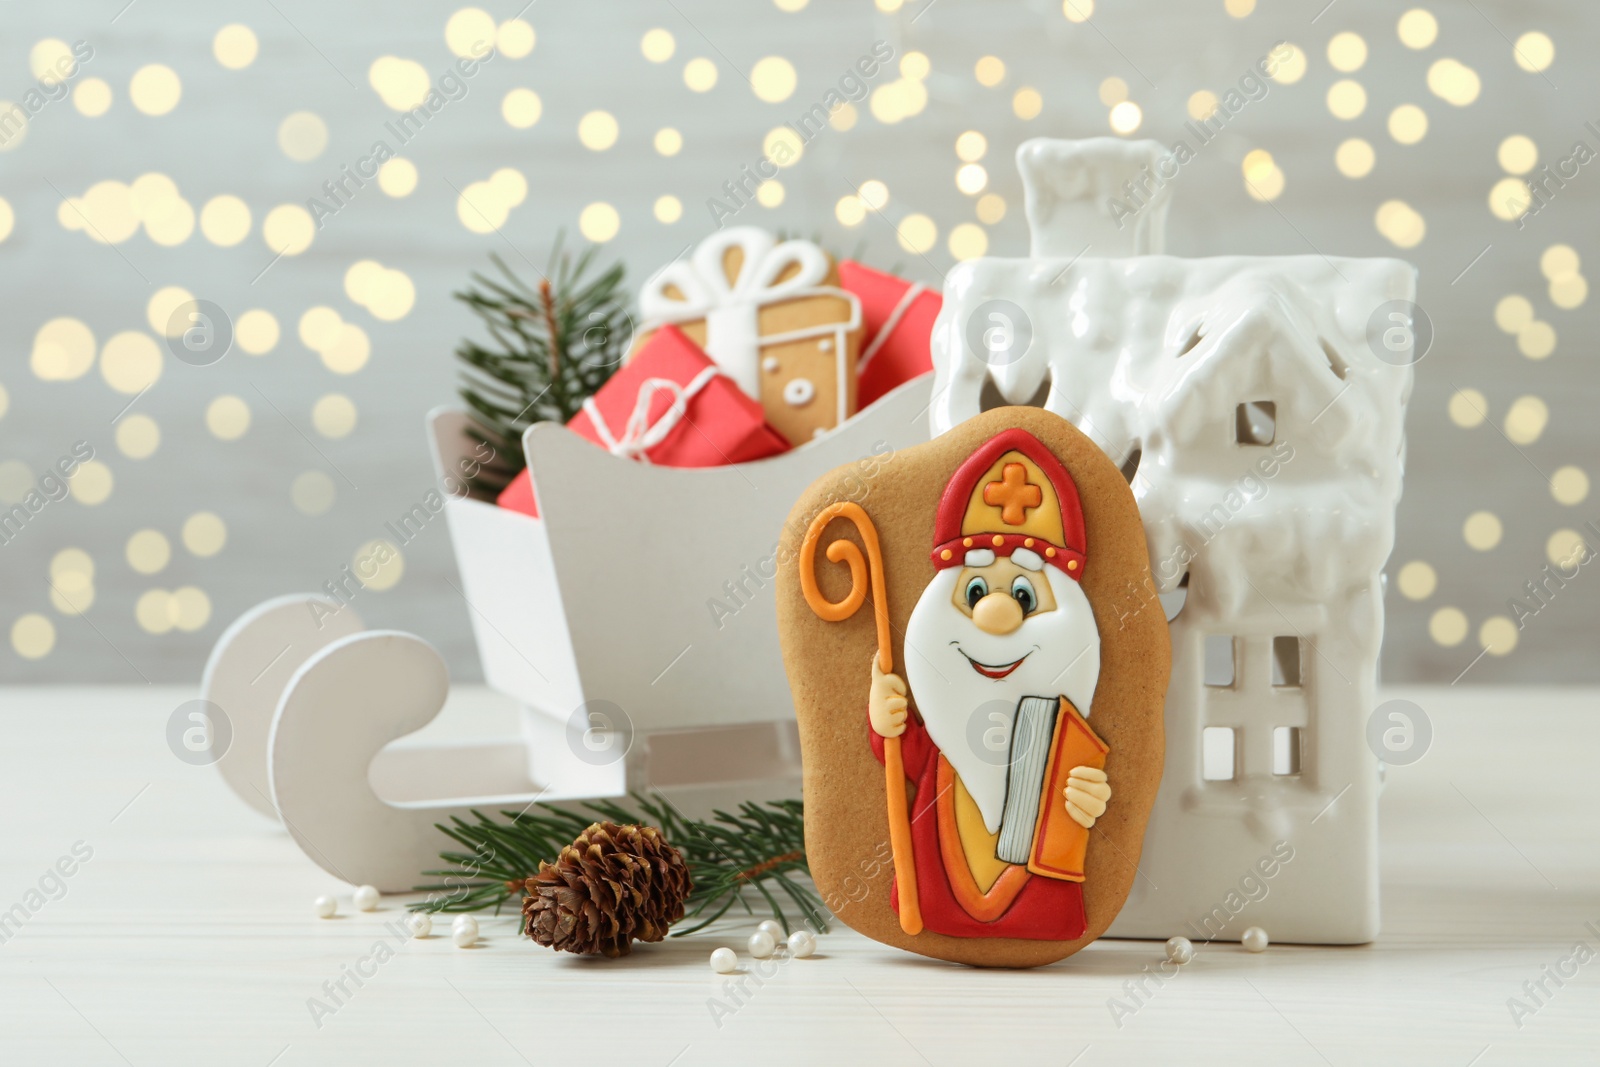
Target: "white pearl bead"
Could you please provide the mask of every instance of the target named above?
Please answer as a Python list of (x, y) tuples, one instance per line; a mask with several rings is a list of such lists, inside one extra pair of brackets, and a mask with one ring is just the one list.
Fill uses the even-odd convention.
[(796, 931), (789, 936), (787, 943), (790, 954), (796, 958), (806, 958), (811, 956), (815, 951), (817, 943), (815, 935), (811, 931), (802, 929)]
[(457, 926), (452, 931), (452, 941), (457, 948), (465, 948), (474, 944), (478, 938), (478, 931), (475, 924), (471, 926)]
[(337, 900), (332, 896), (325, 895), (317, 897), (314, 901), (313, 906), (314, 913), (317, 917), (325, 919), (333, 917), (337, 912)]
[(782, 926), (774, 920), (763, 920), (758, 926), (758, 930), (765, 931), (773, 938), (775, 943), (781, 943), (787, 935), (785, 933)]
[(771, 956), (776, 948), (776, 942), (772, 935), (763, 930), (758, 930), (748, 938), (748, 948), (752, 956), (758, 959), (765, 959)]
[(369, 912), (375, 910), (380, 898), (380, 894), (376, 887), (369, 885), (362, 885), (355, 890), (353, 896), (353, 902), (358, 911)]
[(710, 954), (710, 966), (716, 973), (725, 974), (733, 973), (737, 967), (737, 956), (732, 949), (725, 947), (719, 947)]
[(1194, 958), (1194, 950), (1192, 942), (1184, 937), (1178, 936), (1170, 939), (1165, 943), (1166, 956), (1169, 961), (1179, 965), (1187, 964)]
[(1267, 932), (1259, 926), (1252, 926), (1244, 931), (1241, 937), (1241, 944), (1248, 952), (1257, 953), (1265, 951), (1269, 944), (1269, 938)]
[(414, 938), (426, 938), (431, 932), (433, 923), (430, 914), (423, 912), (413, 912), (407, 918), (406, 923)]
[(457, 914), (452, 921), (452, 930), (469, 927), (476, 933), (478, 928), (477, 920), (471, 914)]

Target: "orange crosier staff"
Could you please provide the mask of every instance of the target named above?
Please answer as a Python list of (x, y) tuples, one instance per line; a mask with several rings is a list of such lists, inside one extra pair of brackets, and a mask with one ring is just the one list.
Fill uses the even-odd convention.
[[(854, 502), (838, 502), (827, 507), (813, 519), (802, 542), (800, 565), (801, 588), (807, 604), (823, 621), (836, 622), (851, 618), (865, 601), (870, 580), (878, 646), (877, 663), (881, 673), (892, 673), (893, 661), (883, 559), (876, 528), (864, 510)], [(886, 798), (891, 847), (898, 890), (900, 923), (904, 932), (913, 936), (923, 930), (915, 871), (900, 736), (883, 738)], [(840, 539), (830, 543), (825, 554), (829, 561), (848, 564), (852, 583), (848, 594), (839, 602), (828, 601), (818, 586), (815, 571), (815, 552), (825, 527), (835, 518), (845, 518), (854, 524), (866, 549), (866, 554), (852, 541)]]

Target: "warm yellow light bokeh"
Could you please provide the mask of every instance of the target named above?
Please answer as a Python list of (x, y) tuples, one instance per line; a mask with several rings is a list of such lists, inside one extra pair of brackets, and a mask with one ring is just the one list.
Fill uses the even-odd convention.
[(1405, 46), (1414, 50), (1424, 49), (1432, 45), (1437, 37), (1439, 27), (1436, 19), (1427, 9), (1413, 8), (1404, 13), (1397, 22), (1397, 35)]
[(988, 238), (986, 232), (979, 226), (973, 223), (960, 223), (951, 230), (947, 242), (947, 247), (954, 258), (962, 261), (977, 258), (985, 255), (988, 249)]
[(1388, 131), (1393, 139), (1402, 145), (1412, 145), (1421, 141), (1426, 135), (1428, 128), (1428, 119), (1426, 114), (1420, 107), (1410, 104), (1403, 104), (1393, 110), (1388, 119)]
[(1422, 241), (1426, 234), (1425, 220), (1415, 209), (1403, 201), (1395, 199), (1382, 203), (1375, 214), (1375, 224), (1379, 233), (1398, 247), (1404, 249), (1414, 247)]
[(898, 242), (905, 251), (917, 254), (926, 253), (936, 243), (938, 232), (936, 224), (925, 214), (915, 213), (901, 220), (896, 228)]
[(671, 58), (676, 48), (675, 39), (670, 32), (662, 28), (653, 28), (645, 33), (641, 39), (641, 53), (649, 62), (662, 63)]
[(1497, 160), (1502, 168), (1513, 175), (1526, 174), (1536, 166), (1539, 158), (1538, 148), (1532, 139), (1524, 135), (1518, 134), (1509, 136), (1502, 141), (1497, 152)]
[(1418, 601), (1426, 599), (1437, 589), (1437, 575), (1433, 567), (1424, 561), (1410, 561), (1398, 571), (1397, 584), (1402, 595), (1411, 600)]
[(36, 377), (44, 381), (67, 381), (79, 378), (93, 366), (96, 352), (96, 340), (88, 326), (76, 318), (59, 316), (44, 323), (35, 334), (30, 360), (31, 369)]
[(603, 202), (595, 202), (586, 206), (579, 215), (579, 230), (588, 240), (598, 243), (604, 243), (614, 238), (620, 230), (620, 215), (611, 204)]
[(228, 394), (215, 398), (208, 406), (205, 413), (205, 424), (213, 436), (222, 441), (231, 441), (239, 439), (248, 431), (252, 421), (250, 408), (243, 399), (235, 395)]
[(1343, 176), (1353, 179), (1364, 178), (1371, 172), (1375, 164), (1375, 152), (1371, 144), (1362, 138), (1351, 138), (1342, 142), (1337, 149), (1335, 155), (1336, 167)]
[(87, 117), (98, 117), (106, 113), (113, 104), (113, 92), (109, 84), (100, 78), (84, 78), (73, 88), (73, 105), (79, 113)]
[(252, 216), (248, 206), (240, 197), (224, 194), (211, 198), (202, 208), (199, 220), (201, 232), (209, 242), (220, 247), (233, 247), (248, 237), (252, 224)]
[(1464, 613), (1454, 607), (1443, 607), (1434, 612), (1430, 619), (1429, 626), (1429, 634), (1435, 642), (1444, 647), (1453, 647), (1460, 644), (1465, 639), (1468, 629), (1468, 621)]
[(159, 379), (163, 365), (162, 350), (148, 334), (138, 331), (122, 331), (107, 340), (100, 354), (100, 368), (104, 381), (118, 392), (127, 395), (142, 393)]
[(161, 64), (152, 64), (139, 68), (132, 77), (129, 88), (129, 98), (137, 110), (149, 116), (162, 116), (171, 112), (179, 104), (182, 94), (181, 80), (173, 69)]
[(277, 137), (279, 148), (288, 158), (296, 162), (309, 162), (319, 157), (327, 147), (329, 136), (328, 127), (321, 117), (311, 111), (298, 111), (286, 116), (278, 128)]
[(456, 56), (462, 58), (481, 58), (495, 47), (498, 31), (494, 18), (481, 8), (470, 7), (458, 10), (447, 20), (444, 33), (447, 47)]
[(1359, 34), (1349, 31), (1344, 31), (1335, 35), (1328, 43), (1327, 54), (1330, 64), (1335, 70), (1346, 73), (1354, 72), (1362, 67), (1366, 61), (1368, 53), (1366, 42)]
[(619, 134), (619, 125), (616, 119), (611, 113), (601, 110), (595, 110), (582, 115), (578, 125), (578, 137), (583, 146), (593, 151), (603, 151), (612, 147), (617, 141)]
[(516, 129), (528, 129), (537, 123), (542, 114), (542, 103), (537, 93), (527, 87), (519, 87), (509, 91), (502, 100), (501, 113), (507, 124)]
[(1460, 428), (1469, 429), (1481, 425), (1487, 417), (1487, 399), (1481, 391), (1473, 388), (1461, 388), (1452, 394), (1448, 407), (1449, 418)]
[(757, 61), (751, 69), (750, 78), (753, 91), (760, 100), (769, 103), (778, 103), (788, 99), (794, 93), (797, 83), (797, 76), (794, 66), (786, 59), (779, 56), (767, 56)]
[(213, 40), (213, 54), (218, 63), (230, 70), (241, 70), (251, 65), (258, 55), (259, 47), (257, 37), (251, 28), (243, 24), (231, 23), (218, 30)]
[(706, 92), (714, 87), (718, 79), (718, 71), (716, 65), (709, 59), (697, 56), (686, 64), (683, 73), (684, 84), (693, 92)]
[(1516, 63), (1522, 70), (1535, 73), (1544, 71), (1552, 64), (1555, 56), (1555, 47), (1550, 37), (1541, 31), (1530, 31), (1521, 35), (1513, 45), (1513, 57)]
[(276, 254), (287, 256), (299, 255), (312, 245), (316, 232), (315, 222), (309, 212), (299, 204), (282, 204), (270, 211), (263, 222), (262, 234), (267, 247)]
[(1443, 58), (1431, 65), (1427, 74), (1427, 83), (1431, 92), (1455, 106), (1462, 107), (1468, 106), (1476, 100), (1481, 90), (1481, 80), (1475, 71), (1453, 58)]

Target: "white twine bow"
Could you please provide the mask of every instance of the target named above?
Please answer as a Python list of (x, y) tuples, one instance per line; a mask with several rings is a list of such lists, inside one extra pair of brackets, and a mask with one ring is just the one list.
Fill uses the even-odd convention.
[[(641, 290), (639, 307), (649, 326), (707, 320), (705, 352), (748, 396), (759, 397), (759, 310), (765, 305), (810, 294), (826, 279), (830, 264), (824, 251), (810, 242), (795, 240), (778, 243), (772, 235), (757, 227), (733, 227), (711, 235), (686, 259), (676, 260), (649, 277)], [(724, 266), (726, 254), (736, 247), (743, 255), (736, 278), (728, 279)]]
[[(649, 463), (648, 451), (666, 439), (685, 417), (688, 404), (719, 372), (716, 365), (704, 367), (686, 386), (667, 378), (649, 378), (641, 385), (633, 409), (626, 422), (620, 437), (614, 436), (592, 396), (584, 400), (582, 408), (588, 415), (605, 448), (614, 455)], [(649, 412), (657, 392), (673, 394), (673, 403), (653, 424), (649, 422)]]

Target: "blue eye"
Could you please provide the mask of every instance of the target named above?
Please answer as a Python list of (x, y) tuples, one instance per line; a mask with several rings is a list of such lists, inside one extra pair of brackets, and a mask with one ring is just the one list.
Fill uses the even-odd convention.
[(1014, 579), (1011, 589), (1012, 595), (1022, 609), (1025, 616), (1035, 611), (1038, 605), (1037, 594), (1030, 580), (1024, 576), (1019, 576)]
[(988, 594), (989, 590), (987, 583), (982, 577), (973, 577), (968, 582), (965, 592), (965, 598), (969, 609), (974, 608), (981, 599)]

